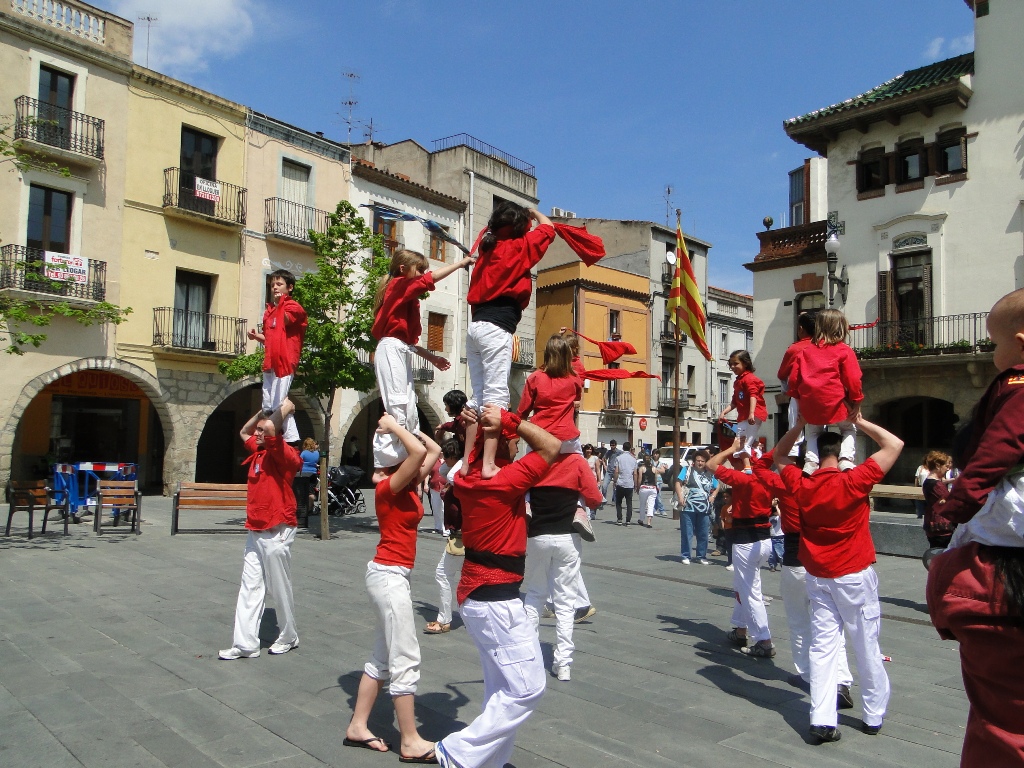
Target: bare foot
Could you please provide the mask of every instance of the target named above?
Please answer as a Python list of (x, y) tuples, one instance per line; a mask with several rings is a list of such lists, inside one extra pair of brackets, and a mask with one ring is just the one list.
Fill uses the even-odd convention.
[(422, 757), (427, 757), (434, 749), (434, 743), (423, 739), (418, 736), (407, 741), (404, 738), (401, 743), (400, 756), (407, 758)]
[(350, 722), (346, 731), (345, 738), (360, 745), (365, 745), (365, 748), (382, 752), (386, 752), (390, 751), (390, 746), (385, 742), (383, 738), (373, 735), (365, 725), (360, 727), (355, 724)]
[(481, 467), (481, 475), (482, 479), (489, 479), (497, 475), (500, 469), (493, 463), (484, 462)]

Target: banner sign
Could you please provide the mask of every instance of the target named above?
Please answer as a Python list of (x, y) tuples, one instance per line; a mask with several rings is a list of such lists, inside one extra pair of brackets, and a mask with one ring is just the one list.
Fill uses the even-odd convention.
[(216, 202), (220, 202), (220, 183), (204, 179), (197, 176), (195, 179), (195, 197)]
[(73, 282), (79, 284), (84, 284), (88, 283), (89, 260), (82, 257), (61, 253), (44, 251), (45, 275), (48, 279)]

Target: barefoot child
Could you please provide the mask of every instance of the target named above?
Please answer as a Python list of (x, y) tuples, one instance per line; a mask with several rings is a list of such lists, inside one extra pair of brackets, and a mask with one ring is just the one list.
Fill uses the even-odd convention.
[[(408, 250), (397, 250), (392, 258), (388, 274), (382, 278), (377, 288), (375, 307), (375, 319), (371, 332), (378, 341), (374, 359), (375, 372), (385, 411), (393, 416), (401, 426), (418, 435), (417, 401), (414, 387), (411, 354), (415, 353), (441, 370), (446, 370), (451, 366), (446, 359), (417, 346), (421, 331), (419, 298), (426, 291), (433, 289), (438, 281), (474, 261), (469, 258), (428, 271), (429, 262), (423, 254)], [(403, 445), (392, 433), (377, 431), (373, 441), (374, 467), (395, 466), (405, 457)]]
[[(263, 333), (251, 328), (248, 332), (248, 338), (264, 344), (262, 407), (266, 417), (279, 408), (288, 395), (300, 357), (302, 344), (308, 323), (306, 311), (290, 296), (295, 284), (295, 277), (291, 272), (281, 269), (270, 273), (271, 303), (267, 305), (263, 318)], [(300, 438), (293, 415), (289, 414), (283, 426), (283, 438), (285, 443), (297, 443)]]
[(734, 457), (742, 460), (744, 471), (750, 471), (751, 460), (761, 425), (768, 417), (764, 393), (765, 383), (754, 374), (755, 370), (749, 354), (746, 350), (738, 350), (731, 354), (727, 363), (735, 376), (732, 402), (719, 416), (724, 421), (728, 413), (735, 411), (737, 415), (737, 421), (735, 426), (736, 440), (736, 450)]
[(378, 694), (388, 682), (401, 736), (401, 760), (427, 762), (433, 755), (432, 744), (420, 737), (416, 726), (414, 700), (419, 674), (420, 653), (411, 598), (410, 574), (415, 562), (417, 527), (423, 515), (423, 507), (416, 490), (438, 458), (441, 448), (426, 436), (417, 437), (400, 425), (394, 417), (386, 413), (380, 418), (378, 431), (394, 435), (402, 444), (406, 457), (400, 464), (376, 470), (373, 475), (375, 486), (375, 507), (381, 534), (374, 559), (368, 563), (365, 581), (377, 621), (374, 648), (360, 680), (354, 712), (343, 741), (343, 745), (387, 752), (390, 745), (369, 731), (368, 719)]

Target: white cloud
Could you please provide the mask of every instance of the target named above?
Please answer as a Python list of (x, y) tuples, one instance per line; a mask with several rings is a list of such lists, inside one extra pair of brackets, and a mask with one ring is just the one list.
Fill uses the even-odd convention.
[(178, 77), (182, 77), (207, 70), (212, 60), (229, 59), (241, 52), (254, 36), (255, 22), (263, 12), (255, 0), (114, 0), (113, 12), (135, 23), (134, 60), (141, 65), (147, 65), (147, 23), (139, 20), (139, 16), (151, 16), (157, 19), (151, 26), (148, 53), (149, 68)]
[(968, 34), (948, 40), (940, 36), (931, 40), (922, 53), (922, 58), (929, 62), (937, 61), (970, 52), (974, 49), (974, 41), (973, 34)]
[(958, 55), (972, 51), (974, 48), (974, 40), (973, 35), (969, 34), (954, 39), (950, 41), (948, 48), (951, 55)]
[(939, 59), (946, 39), (942, 37), (936, 37), (927, 46), (923, 55), (926, 60), (934, 61)]

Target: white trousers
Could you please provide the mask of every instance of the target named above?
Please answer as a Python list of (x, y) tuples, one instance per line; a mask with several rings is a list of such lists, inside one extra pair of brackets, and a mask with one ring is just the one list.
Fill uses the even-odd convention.
[[(272, 411), (277, 409), (288, 396), (291, 384), (293, 380), (293, 375), (278, 377), (271, 371), (264, 371), (262, 394), (262, 406), (265, 411)], [(295, 422), (294, 415), (289, 415), (284, 421), (283, 435), (285, 442), (292, 443), (299, 441), (300, 437)]]
[(576, 601), (573, 609), (588, 608), (591, 606), (589, 594), (583, 579), (582, 570), (582, 537), (578, 534), (574, 532), (571, 536), (573, 544), (576, 549), (580, 559), (580, 568), (576, 583)]
[(650, 486), (641, 486), (639, 492), (639, 500), (638, 521), (642, 521), (646, 515), (649, 523), (653, 519), (656, 499), (658, 494), (657, 488)]
[(571, 534), (546, 534), (528, 538), (524, 581), (525, 599), (525, 611), (535, 631), (539, 631), (539, 612), (550, 594), (556, 618), (556, 642), (553, 655), (554, 664), (560, 666), (571, 666), (574, 647), (573, 632), (577, 596), (576, 586), (580, 570), (579, 553), (573, 543)]
[(430, 504), (433, 517), (434, 528), (437, 533), (444, 533), (444, 509), (443, 500), (441, 492), (430, 489)]
[(410, 570), (399, 566), (385, 566), (369, 561), (365, 581), (371, 605), (376, 615), (376, 624), (373, 650), (370, 660), (364, 665), (364, 674), (376, 680), (390, 680), (390, 696), (414, 694), (419, 680), (420, 649), (416, 632), (411, 597)]
[(733, 548), (733, 585), (736, 602), (732, 617), (732, 625), (736, 627), (746, 627), (749, 640), (753, 643), (771, 639), (767, 613), (762, 594), (760, 570), (761, 566), (767, 562), (771, 552), (771, 539), (766, 539), (750, 543), (734, 543)]
[(292, 643), (298, 640), (295, 622), (293, 594), (290, 578), (290, 547), (295, 537), (296, 528), (282, 524), (269, 530), (248, 532), (244, 553), (241, 583), (236, 606), (233, 639), (233, 647), (248, 651), (260, 649), (259, 628), (264, 611), (267, 592), (275, 602), (279, 634), (276, 642)]
[[(799, 402), (797, 398), (791, 396), (788, 406), (788, 423), (790, 428), (796, 425), (799, 418)], [(799, 445), (804, 442), (805, 438), (802, 432), (789, 453), (790, 457), (795, 457), (799, 455)]]
[[(780, 590), (785, 609), (795, 670), (805, 682), (810, 682), (809, 652), (812, 636), (811, 614), (810, 601), (806, 581), (806, 572), (804, 568), (782, 565), (780, 579)], [(853, 681), (847, 660), (845, 634), (841, 632), (839, 636), (840, 648), (838, 655), (838, 669), (837, 678), (838, 684), (851, 685)]]
[(438, 614), (436, 621), (441, 624), (450, 624), (452, 620), (452, 598), (461, 574), (464, 557), (450, 555), (444, 548), (441, 557), (435, 570), (435, 579), (439, 587), (440, 595)]
[(466, 354), (473, 392), (470, 406), (481, 408), (486, 405), (495, 404), (507, 410), (510, 400), (508, 381), (511, 369), (513, 335), (491, 323), (483, 321), (474, 321), (469, 324), (466, 343)]
[(739, 419), (734, 427), (738, 446), (732, 456), (736, 457), (746, 456), (753, 457), (754, 446), (757, 442), (762, 421), (757, 418), (752, 426), (746, 419)]
[[(856, 437), (857, 431), (852, 422), (844, 421), (834, 425), (839, 429), (842, 439), (840, 447), (840, 458), (855, 462), (856, 452)], [(806, 439), (805, 460), (816, 464), (820, 463), (818, 451), (818, 439), (821, 433), (825, 431), (825, 426), (807, 424), (804, 429)]]
[[(419, 423), (416, 395), (413, 382), (412, 353), (410, 346), (396, 338), (386, 337), (379, 340), (374, 359), (375, 373), (384, 409), (401, 425), (414, 434), (419, 434)], [(393, 434), (379, 434), (375, 432), (373, 440), (374, 467), (389, 467), (400, 463), (409, 455), (399, 439)]]
[(519, 599), (486, 603), (468, 598), (460, 607), (461, 616), (479, 652), (484, 678), (484, 705), (482, 713), (465, 728), (444, 738), (441, 742), (438, 756), (442, 766), (457, 768), (502, 768), (511, 759), (517, 730), (535, 709), (544, 693), (546, 681), (540, 644), (537, 633), (527, 618), (523, 604)]
[(856, 656), (863, 706), (863, 722), (870, 726), (881, 725), (890, 695), (890, 686), (879, 645), (880, 617), (877, 574), (870, 566), (862, 571), (833, 579), (819, 578), (808, 574), (806, 580), (812, 614), (812, 639), (809, 655), (811, 674), (811, 725), (837, 726), (836, 691), (838, 676), (840, 639), (845, 625)]

